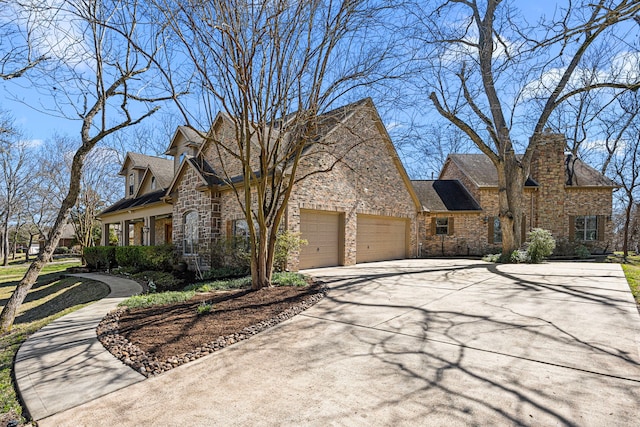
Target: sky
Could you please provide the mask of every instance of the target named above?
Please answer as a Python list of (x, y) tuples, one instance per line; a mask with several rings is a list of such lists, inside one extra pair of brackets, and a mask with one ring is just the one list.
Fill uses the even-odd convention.
[[(23, 130), (25, 138), (31, 140), (33, 145), (38, 145), (50, 138), (53, 134), (67, 135), (73, 138), (79, 135), (81, 123), (79, 120), (69, 120), (40, 112), (33, 108), (48, 102), (44, 94), (49, 91), (40, 92), (25, 79), (17, 79), (8, 81), (0, 82), (0, 108), (9, 111), (15, 119), (17, 125)], [(533, 2), (520, 0), (516, 0), (516, 4), (527, 19), (533, 21), (542, 14), (552, 14), (557, 5), (565, 3), (547, 0), (540, 0)], [(388, 117), (383, 117), (387, 125), (391, 127), (398, 125)], [(154, 120), (163, 120), (163, 117), (153, 118), (146, 121), (147, 125), (154, 126)], [(165, 111), (171, 112), (173, 107), (170, 103), (164, 106)], [(432, 109), (430, 102), (428, 108)], [(17, 102), (16, 98), (22, 100)]]
[[(39, 141), (45, 140), (55, 133), (72, 136), (77, 135), (80, 129), (79, 121), (62, 119), (38, 111), (32, 107), (46, 102), (44, 95), (39, 93), (30, 86), (28, 82), (20, 79), (0, 82), (0, 108), (10, 111), (15, 119), (17, 124), (25, 131), (27, 138)], [(518, 7), (522, 8), (526, 16), (538, 16), (546, 11), (551, 11), (558, 2), (547, 0), (539, 0), (535, 2), (525, 1), (518, 1)], [(16, 101), (16, 98), (20, 98), (22, 102)]]

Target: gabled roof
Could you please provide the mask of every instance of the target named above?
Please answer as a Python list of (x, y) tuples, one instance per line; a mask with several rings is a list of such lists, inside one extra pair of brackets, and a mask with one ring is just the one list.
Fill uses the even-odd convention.
[(192, 168), (199, 177), (203, 186), (219, 185), (223, 183), (211, 166), (201, 156), (197, 157), (190, 156), (185, 158), (179, 167), (172, 181), (165, 191), (168, 196), (172, 192), (187, 168)]
[(459, 180), (416, 180), (411, 182), (418, 197), (423, 206), (426, 210), (435, 212), (456, 211), (481, 211), (482, 209), (479, 204), (467, 190)]
[[(395, 149), (371, 99), (366, 98), (356, 102), (336, 108), (318, 116), (317, 124), (317, 137), (313, 142), (305, 147), (304, 152), (307, 153), (315, 144), (326, 138), (336, 129), (350, 118), (361, 108), (366, 107), (374, 118), (374, 122), (383, 137), (389, 152), (405, 184), (407, 190), (419, 210), (421, 205)], [(242, 166), (238, 160), (232, 160), (235, 164), (231, 167), (225, 168), (229, 176), (217, 170), (204, 160), (204, 154), (213, 138), (201, 139), (202, 143), (195, 157), (188, 157), (181, 165), (168, 189), (167, 194), (172, 192), (180, 177), (186, 167), (192, 167), (199, 175), (203, 184), (209, 186), (239, 183), (243, 181)], [(232, 120), (227, 114), (219, 113), (212, 124), (209, 134), (213, 133)], [(292, 119), (295, 113), (293, 113), (273, 123), (274, 138), (279, 136), (279, 130), (285, 122)], [(282, 146), (286, 146), (287, 135), (283, 135), (285, 140)], [(253, 152), (258, 153), (258, 149)], [(254, 172), (258, 175), (258, 171)]]
[[(129, 162), (133, 162), (133, 169), (143, 169), (150, 168), (153, 174), (156, 178), (161, 186), (166, 187), (170, 183), (173, 176), (173, 161), (169, 159), (132, 152), (128, 152), (123, 163), (121, 170), (119, 171), (119, 175), (125, 175)], [(164, 185), (160, 184), (162, 182)]]
[[(442, 170), (444, 171), (447, 163), (451, 162), (455, 163), (462, 172), (478, 187), (498, 187), (498, 178), (495, 165), (491, 162), (490, 158), (484, 154), (450, 154), (448, 157)], [(525, 187), (537, 187), (538, 183), (529, 176), (525, 183)]]
[(203, 143), (205, 139), (203, 136), (204, 133), (193, 129), (187, 126), (178, 126), (172, 138), (169, 146), (164, 154), (169, 155), (174, 155), (173, 151), (181, 137), (187, 141), (187, 145), (195, 147), (200, 147)]
[(581, 160), (570, 155), (565, 156), (565, 170), (566, 178), (565, 182), (567, 186), (586, 187), (618, 187), (619, 185), (612, 180), (602, 174), (594, 168), (588, 165)]
[(101, 212), (96, 216), (99, 218), (106, 214), (129, 209), (138, 208), (147, 205), (160, 202), (165, 193), (164, 189), (145, 194), (141, 196), (133, 198), (127, 198), (121, 199)]

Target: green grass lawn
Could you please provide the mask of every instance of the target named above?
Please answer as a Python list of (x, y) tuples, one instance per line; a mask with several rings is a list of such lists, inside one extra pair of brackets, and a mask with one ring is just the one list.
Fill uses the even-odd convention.
[(623, 257), (621, 252), (617, 252), (607, 258), (605, 262), (620, 263), (624, 272), (631, 291), (638, 305), (640, 306), (640, 254), (630, 253), (626, 260)]
[(626, 262), (622, 262), (621, 254), (616, 254), (616, 257), (622, 265), (623, 270), (632, 293), (637, 303), (640, 305), (640, 255), (636, 255), (636, 254), (628, 256)]
[[(66, 261), (52, 263), (45, 266), (37, 282), (31, 290), (20, 309), (12, 331), (6, 334), (0, 335), (0, 425), (11, 419), (20, 419), (22, 415), (22, 409), (17, 399), (12, 378), (13, 359), (20, 345), (26, 340), (28, 336), (55, 319), (80, 308), (95, 300), (105, 297), (109, 292), (108, 286), (100, 282), (77, 278), (61, 277), (67, 268), (80, 265), (80, 260), (75, 259)], [(0, 309), (4, 306), (19, 281), (28, 267), (28, 264), (15, 264), (5, 267), (0, 267)]]

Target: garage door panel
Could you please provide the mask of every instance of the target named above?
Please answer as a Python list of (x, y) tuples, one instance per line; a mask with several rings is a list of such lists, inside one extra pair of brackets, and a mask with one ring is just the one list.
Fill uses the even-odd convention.
[(356, 260), (358, 263), (363, 262), (369, 262), (396, 259), (401, 259), (406, 257), (406, 238), (407, 220), (399, 218), (359, 216), (357, 219), (357, 237)]
[(299, 269), (333, 266), (339, 265), (340, 229), (340, 215), (332, 212), (310, 211), (301, 211), (300, 221), (301, 238), (308, 241), (308, 245), (302, 246), (300, 256)]

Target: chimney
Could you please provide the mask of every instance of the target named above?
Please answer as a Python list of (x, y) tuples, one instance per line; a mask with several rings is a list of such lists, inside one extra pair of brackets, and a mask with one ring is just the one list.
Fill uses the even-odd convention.
[(565, 198), (565, 187), (567, 180), (565, 157), (566, 138), (562, 135), (545, 131), (539, 138), (531, 163), (531, 177), (537, 182), (539, 186), (536, 192), (537, 200), (536, 225), (548, 229), (556, 236), (562, 235)]

